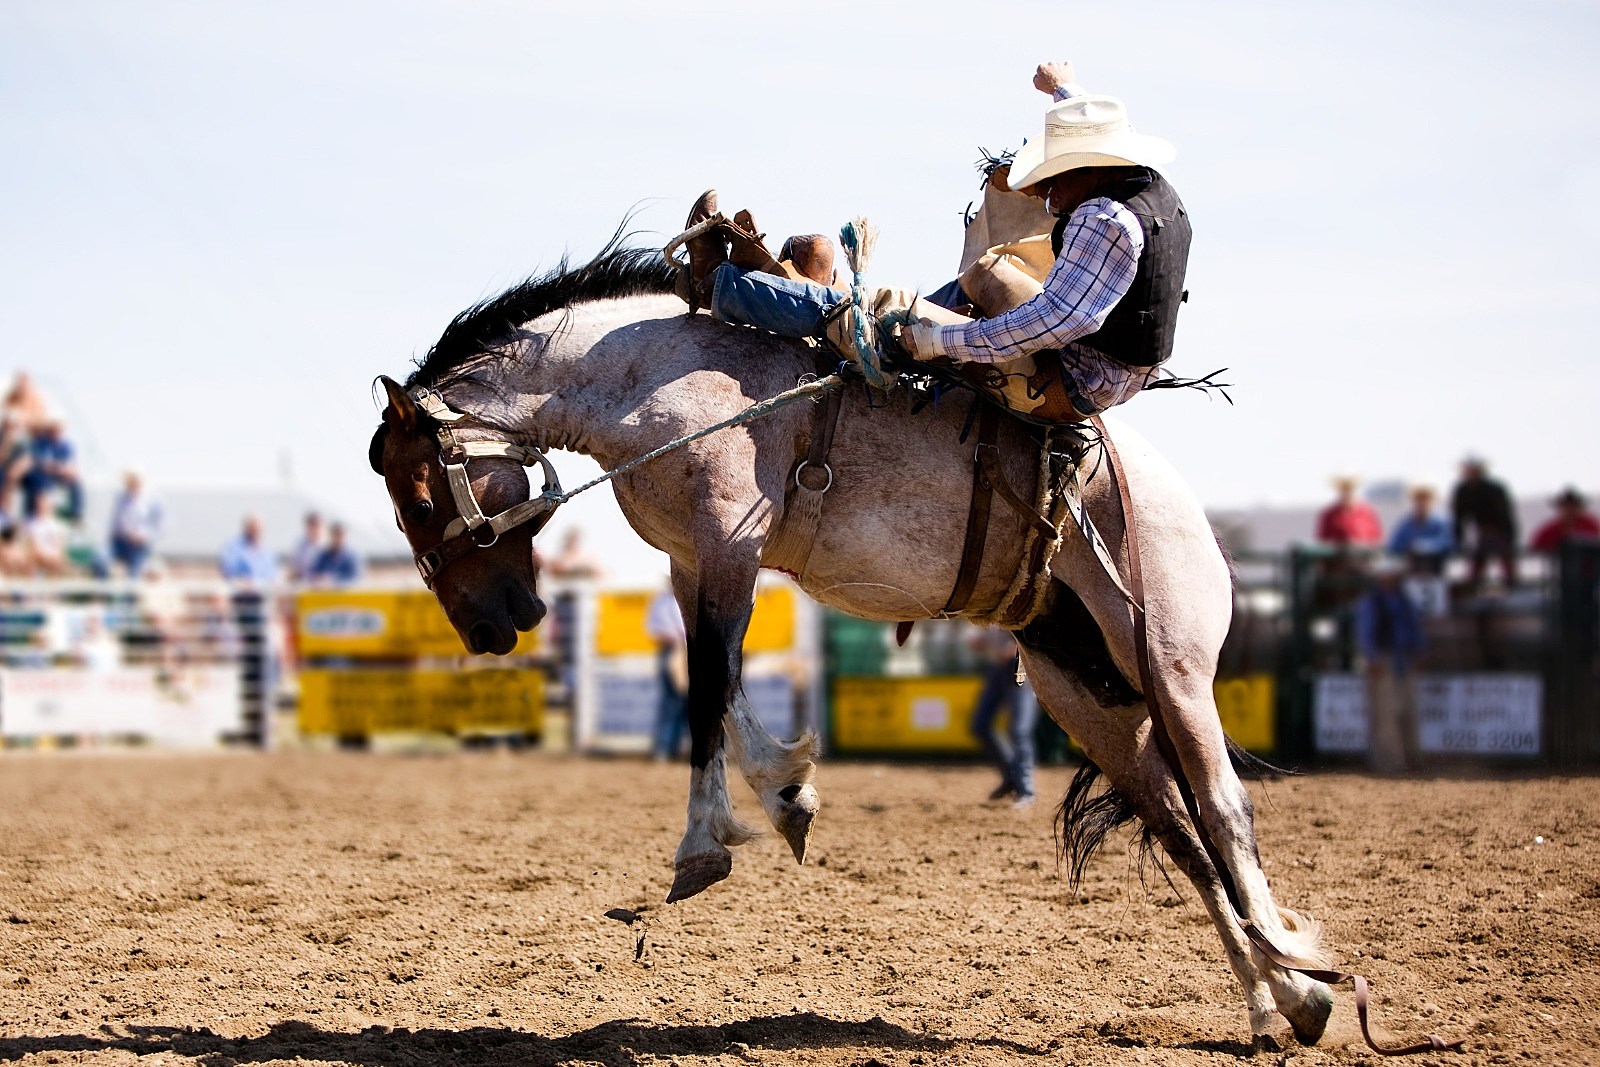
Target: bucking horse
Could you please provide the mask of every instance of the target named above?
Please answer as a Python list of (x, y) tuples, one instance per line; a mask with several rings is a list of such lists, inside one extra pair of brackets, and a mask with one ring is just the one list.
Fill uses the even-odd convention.
[[(555, 448), (586, 454), (609, 472), (736, 415), (816, 375), (817, 347), (687, 313), (660, 252), (614, 241), (586, 265), (561, 264), (457, 315), (404, 384), (382, 377), (387, 403), (369, 453), (425, 577), (468, 651), (504, 655), (544, 617), (530, 546), (550, 508), (534, 506), (526, 467), (544, 465), (547, 485), (555, 479), (544, 453)], [(1081, 746), (1087, 758), (1062, 805), (1061, 828), (1072, 876), (1112, 829), (1135, 818), (1196, 887), (1242, 988), (1252, 1035), (1263, 1044), (1285, 1018), (1301, 1042), (1317, 1041), (1334, 1005), (1315, 925), (1275, 904), (1258, 855), (1251, 800), (1234, 769), (1213, 696), (1213, 676), (1232, 611), (1231, 570), (1199, 503), (1173, 466), (1130, 427), (1106, 418), (1103, 431), (1120, 459), (1115, 475), (1103, 465), (1082, 484), (1081, 500), (1105, 548), (1097, 555), (1088, 536), (1066, 536), (1049, 562), (1040, 606), (1015, 634), (1040, 704)], [(733, 812), (725, 774), (730, 756), (800, 861), (818, 809), (813, 737), (777, 740), (763, 728), (741, 692), (741, 650), (760, 569), (771, 566), (818, 423), (815, 403), (798, 403), (701, 437), (614, 478), (615, 498), (638, 536), (670, 557), (672, 587), (687, 625), (691, 767), (686, 830), (676, 853), (671, 901), (691, 896), (730, 875), (732, 852), (754, 834)], [(956, 396), (918, 406), (903, 389), (877, 396), (858, 386), (841, 393), (829, 448), (823, 510), (801, 553), (785, 550), (783, 565), (814, 600), (862, 618), (899, 622), (940, 616), (963, 558), (975, 469), (967, 402)], [(1012, 590), (1033, 525), (1019, 508), (990, 509), (965, 614), (980, 615)], [(1031, 428), (1004, 418), (993, 446), (1000, 477), (1016, 487), (1036, 484), (1040, 451)], [(1144, 633), (1127, 591), (1142, 585)], [(1124, 496), (1139, 536), (1128, 538)]]

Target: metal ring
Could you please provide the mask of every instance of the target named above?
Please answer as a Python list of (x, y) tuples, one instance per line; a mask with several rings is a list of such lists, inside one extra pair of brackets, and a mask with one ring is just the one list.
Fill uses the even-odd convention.
[[(500, 535), (494, 528), (492, 523), (484, 523), (473, 530), (468, 531), (476, 547), (484, 549), (491, 547), (496, 544)], [(486, 542), (478, 540), (477, 530), (488, 529), (493, 536)]]
[(827, 474), (827, 483), (819, 490), (811, 490), (800, 482), (800, 475), (803, 470), (812, 465), (809, 460), (802, 460), (796, 468), (794, 476), (796, 487), (812, 491), (824, 493), (830, 490), (834, 480), (834, 475), (831, 464), (825, 462), (821, 465)]

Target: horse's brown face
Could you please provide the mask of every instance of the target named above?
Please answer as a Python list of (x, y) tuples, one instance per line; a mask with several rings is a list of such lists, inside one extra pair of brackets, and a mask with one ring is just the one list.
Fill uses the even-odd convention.
[[(444, 567), (434, 578), (433, 590), (451, 624), (471, 653), (509, 654), (517, 644), (517, 633), (535, 628), (547, 612), (537, 594), (531, 535), (524, 528), (509, 531), (491, 546), (473, 549)], [(396, 383), (383, 379), (391, 399), (371, 449), (372, 467), (384, 477), (399, 526), (416, 554), (434, 547), (444, 539), (446, 525), (458, 515), (440, 458), (434, 428)], [(476, 496), (485, 514), (493, 515), (527, 499), (530, 481), (519, 464), (500, 458), (473, 458), (468, 468)]]

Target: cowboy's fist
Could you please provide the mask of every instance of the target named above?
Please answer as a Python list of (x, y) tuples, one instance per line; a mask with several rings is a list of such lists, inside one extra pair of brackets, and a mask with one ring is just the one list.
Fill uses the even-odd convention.
[(1039, 65), (1033, 78), (1033, 85), (1041, 92), (1053, 96), (1057, 88), (1077, 81), (1071, 62), (1047, 62)]

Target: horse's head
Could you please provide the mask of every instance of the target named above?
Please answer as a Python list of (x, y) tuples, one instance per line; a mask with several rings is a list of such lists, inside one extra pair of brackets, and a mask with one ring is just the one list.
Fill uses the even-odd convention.
[[(482, 432), (464, 426), (449, 429), (414, 400), (396, 381), (383, 377), (389, 401), (368, 452), (373, 470), (384, 477), (399, 527), (417, 556), (420, 569), (470, 653), (508, 654), (517, 644), (517, 632), (534, 629), (547, 610), (537, 595), (532, 539), (551, 509), (528, 511), (529, 483), (519, 448), (504, 449), (503, 437), (490, 446), (476, 439)], [(447, 462), (458, 467), (457, 478), (470, 487), (465, 500), (476, 503), (479, 524), (469, 530), (459, 487), (452, 485)], [(504, 529), (481, 520), (487, 517), (515, 519), (525, 514), (526, 518)], [(456, 446), (452, 457), (442, 454), (446, 441)], [(510, 454), (494, 454), (497, 446)]]

